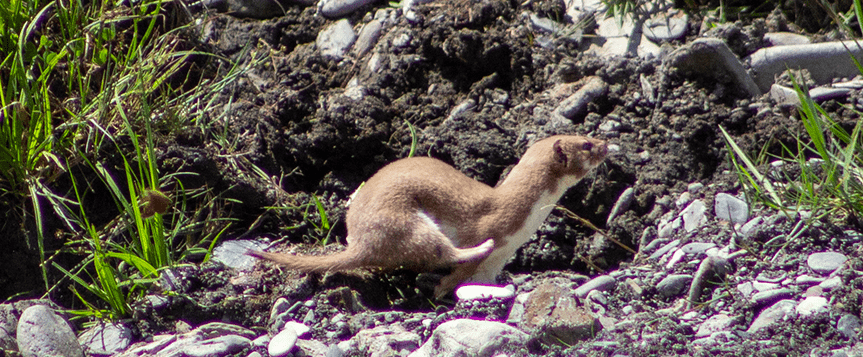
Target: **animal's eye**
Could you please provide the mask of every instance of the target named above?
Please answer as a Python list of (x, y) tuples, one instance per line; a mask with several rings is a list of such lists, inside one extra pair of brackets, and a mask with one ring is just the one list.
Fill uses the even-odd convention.
[(582, 144), (582, 150), (586, 151), (590, 151), (593, 147), (593, 144), (590, 142), (586, 142)]

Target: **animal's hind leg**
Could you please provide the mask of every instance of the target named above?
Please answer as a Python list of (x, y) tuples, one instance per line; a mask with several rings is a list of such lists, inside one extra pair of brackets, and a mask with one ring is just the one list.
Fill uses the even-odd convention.
[(454, 256), (455, 260), (454, 264), (455, 263), (463, 263), (478, 260), (486, 257), (490, 254), (494, 247), (494, 243), (493, 239), (489, 238), (484, 242), (476, 247), (468, 248), (454, 248), (455, 252)]

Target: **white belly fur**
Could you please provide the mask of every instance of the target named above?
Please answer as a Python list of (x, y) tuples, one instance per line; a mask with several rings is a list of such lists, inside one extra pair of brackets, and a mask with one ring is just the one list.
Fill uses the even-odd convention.
[(501, 272), (504, 266), (514, 255), (518, 248), (525, 244), (536, 232), (553, 209), (556, 203), (569, 187), (576, 182), (561, 182), (558, 187), (554, 192), (544, 192), (532, 208), (522, 227), (517, 232), (510, 236), (502, 237), (506, 245), (495, 248), (493, 252), (480, 264), (476, 272), (469, 280), (476, 282), (493, 283), (498, 274)]

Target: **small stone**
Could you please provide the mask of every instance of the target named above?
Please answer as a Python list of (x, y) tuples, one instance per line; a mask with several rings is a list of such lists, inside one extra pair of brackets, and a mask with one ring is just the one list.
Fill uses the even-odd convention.
[(651, 16), (644, 24), (644, 34), (651, 40), (655, 42), (666, 42), (681, 38), (685, 35), (688, 28), (688, 23), (689, 17), (685, 12), (675, 9), (664, 12), (660, 12)]
[(291, 328), (294, 330), (298, 337), (301, 337), (310, 331), (310, 327), (304, 324), (298, 322), (292, 321), (287, 321), (285, 325), (286, 328)]
[(831, 273), (843, 265), (847, 259), (847, 258), (844, 254), (836, 252), (822, 252), (811, 254), (807, 259), (807, 263), (810, 269), (818, 273), (824, 274), (826, 275)]
[(733, 318), (726, 314), (720, 313), (709, 318), (702, 323), (698, 328), (695, 337), (698, 338), (709, 336), (717, 332), (730, 330), (737, 322), (735, 318)]
[(795, 308), (797, 304), (794, 300), (781, 300), (775, 303), (771, 306), (765, 309), (755, 318), (750, 326), (746, 331), (750, 333), (755, 333), (763, 328), (788, 319), (796, 315)]
[(495, 298), (505, 299), (513, 297), (515, 295), (514, 288), (510, 288), (495, 286), (470, 284), (468, 285), (464, 285), (457, 288), (455, 293), (459, 300), (477, 300)]
[(320, 8), (320, 12), (324, 17), (331, 18), (337, 18), (351, 13), (363, 6), (367, 5), (373, 2), (373, 0), (323, 0)]
[(603, 81), (600, 77), (592, 76), (583, 80), (583, 85), (573, 94), (561, 102), (555, 110), (559, 114), (567, 119), (576, 120), (580, 119), (586, 115), (588, 104), (595, 101), (599, 97), (604, 95), (608, 90), (608, 84)]
[(680, 248), (685, 254), (698, 254), (706, 252), (709, 249), (716, 247), (714, 243), (692, 242), (694, 243), (689, 243)]
[(381, 20), (373, 19), (362, 27), (352, 51), (356, 56), (358, 58), (363, 56), (375, 46), (382, 31), (383, 26)]
[(323, 56), (329, 57), (337, 59), (341, 59), (355, 41), (357, 37), (350, 23), (347, 19), (342, 19), (330, 25), (319, 33), (315, 42), (318, 49)]
[(191, 357), (199, 357), (222, 356), (237, 353), (247, 348), (251, 345), (251, 340), (245, 337), (234, 335), (225, 335), (196, 342), (184, 347), (180, 355)]
[(657, 291), (659, 295), (666, 298), (676, 296), (682, 293), (688, 288), (693, 279), (692, 275), (684, 274), (671, 274), (660, 281), (656, 286)]
[(132, 341), (132, 330), (120, 323), (102, 323), (88, 329), (78, 337), (79, 343), (88, 350), (90, 354), (97, 354), (114, 355), (127, 349)]
[(629, 187), (621, 193), (608, 216), (607, 220), (606, 225), (609, 225), (613, 220), (615, 218), (627, 210), (633, 201), (635, 197), (635, 191), (633, 187)]
[(401, 356), (406, 354), (410, 351), (416, 350), (420, 346), (421, 340), (420, 336), (416, 333), (405, 330), (405, 328), (398, 324), (393, 324), (389, 325), (384, 325), (373, 328), (360, 331), (351, 341), (356, 341), (357, 350), (366, 352), (368, 356)]
[(580, 298), (586, 297), (589, 292), (593, 290), (607, 291), (614, 287), (616, 280), (612, 277), (608, 275), (600, 275), (581, 285), (575, 289), (575, 294)]
[(808, 44), (812, 41), (806, 36), (795, 33), (787, 32), (771, 32), (764, 34), (764, 39), (772, 46), (776, 46), (797, 45)]
[(685, 209), (681, 213), (684, 223), (684, 228), (688, 233), (698, 228), (707, 222), (707, 218), (705, 217), (706, 207), (704, 203), (700, 200), (695, 200)]
[(783, 289), (777, 289), (756, 293), (751, 296), (751, 300), (757, 305), (762, 305), (767, 304), (780, 299), (787, 298), (793, 296), (793, 292), (789, 289), (781, 288)]
[(650, 256), (649, 259), (653, 260), (657, 260), (658, 259), (676, 247), (680, 244), (680, 240), (679, 239), (670, 242), (659, 249)]
[(844, 314), (837, 322), (837, 328), (846, 338), (851, 339), (856, 338), (857, 334), (861, 327), (861, 320), (857, 317), (851, 314)]
[(250, 240), (228, 240), (218, 245), (213, 251), (212, 260), (222, 263), (228, 267), (242, 271), (248, 271), (253, 269), (258, 259), (244, 253), (249, 250), (262, 250), (265, 246), (263, 243)]
[(500, 322), (465, 319), (456, 319), (444, 323), (437, 327), (428, 341), (408, 356), (411, 357), (452, 356), (494, 356), (495, 352), (508, 348), (516, 348), (524, 346), (529, 336), (525, 333), (515, 328)]
[(806, 317), (825, 312), (829, 311), (829, 306), (828, 302), (826, 298), (821, 296), (809, 296), (802, 301), (795, 309), (798, 314), (803, 317)]
[(273, 357), (279, 357), (288, 355), (297, 343), (297, 333), (292, 327), (287, 327), (280, 332), (276, 334), (267, 346), (267, 352)]
[(714, 208), (716, 216), (721, 219), (735, 223), (744, 223), (749, 219), (748, 206), (745, 201), (725, 193), (718, 193), (715, 197), (715, 203)]
[(85, 356), (77, 339), (68, 322), (54, 312), (54, 310), (44, 305), (33, 305), (24, 310), (17, 325), (17, 331), (18, 351), (25, 357), (57, 356), (70, 357)]
[(769, 89), (769, 85), (760, 89), (741, 62), (739, 58), (733, 53), (724, 40), (717, 38), (699, 38), (680, 47), (669, 54), (665, 61), (665, 65), (674, 72), (684, 75), (691, 73), (711, 78), (715, 78), (720, 81), (731, 81), (738, 91), (752, 97), (757, 96)]
[(840, 276), (833, 276), (818, 284), (819, 287), (826, 291), (829, 291), (837, 288), (842, 286), (843, 284), (842, 280)]
[(692, 195), (689, 191), (681, 193), (681, 194), (675, 202), (675, 206), (679, 209), (683, 208), (692, 201)]

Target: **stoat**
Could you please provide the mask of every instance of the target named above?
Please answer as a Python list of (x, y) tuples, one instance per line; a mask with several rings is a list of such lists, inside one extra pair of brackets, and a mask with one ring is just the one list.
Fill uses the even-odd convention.
[(531, 146), (502, 183), (493, 188), (470, 178), (440, 160), (426, 157), (405, 158), (388, 164), (371, 177), (356, 194), (347, 213), (347, 248), (341, 252), (324, 256), (303, 256), (253, 251), (247, 254), (273, 261), (292, 269), (308, 272), (339, 271), (357, 268), (375, 267), (389, 269), (403, 267), (421, 271), (429, 271), (444, 267), (454, 267), (453, 273), (443, 278), (434, 291), (437, 298), (444, 296), (459, 284), (466, 281), (491, 283), (520, 246), (527, 242), (544, 221), (562, 195), (602, 161), (608, 152), (605, 141), (585, 137), (560, 135), (544, 139)]

